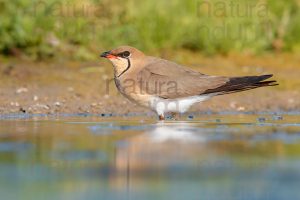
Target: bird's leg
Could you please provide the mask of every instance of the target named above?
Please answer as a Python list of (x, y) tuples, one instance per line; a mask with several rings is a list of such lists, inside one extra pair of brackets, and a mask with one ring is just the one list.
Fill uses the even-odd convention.
[(164, 115), (159, 115), (159, 120), (161, 121), (165, 120), (165, 119)]

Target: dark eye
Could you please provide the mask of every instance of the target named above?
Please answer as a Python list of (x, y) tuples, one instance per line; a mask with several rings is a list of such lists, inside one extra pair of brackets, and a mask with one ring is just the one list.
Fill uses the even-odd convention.
[(126, 58), (130, 56), (130, 52), (129, 51), (125, 51), (121, 53), (120, 56), (124, 58)]

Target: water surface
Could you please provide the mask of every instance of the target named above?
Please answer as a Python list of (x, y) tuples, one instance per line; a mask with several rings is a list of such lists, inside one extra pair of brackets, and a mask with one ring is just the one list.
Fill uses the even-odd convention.
[(188, 116), (179, 121), (158, 122), (148, 117), (97, 117), (89, 116), (67, 117), (43, 117), (19, 119), (4, 119), (0, 121), (0, 189), (1, 199), (18, 199), (27, 200), (43, 199), (47, 200), (58, 199), (71, 200), (84, 199), (152, 199), (204, 199), (215, 200), (224, 199), (251, 200), (300, 199), (300, 115), (204, 115), (202, 116)]

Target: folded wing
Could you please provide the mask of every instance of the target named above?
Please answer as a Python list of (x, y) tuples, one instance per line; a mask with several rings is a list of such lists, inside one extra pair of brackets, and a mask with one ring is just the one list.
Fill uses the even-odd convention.
[(171, 99), (180, 98), (199, 95), (208, 90), (220, 87), (228, 82), (229, 80), (228, 78), (224, 77), (208, 76), (184, 67), (175, 63), (165, 60), (161, 59), (157, 59), (146, 66), (139, 72), (138, 79), (141, 88), (143, 92), (163, 98), (167, 99)]
[(185, 67), (169, 61), (161, 59), (153, 59), (150, 63), (141, 70), (138, 75), (139, 86), (143, 92), (152, 95), (158, 96), (165, 99), (170, 99), (181, 98), (200, 95), (219, 95), (243, 91), (260, 87), (279, 85), (274, 81), (264, 81), (273, 76), (271, 75), (235, 77), (210, 76), (197, 72)]

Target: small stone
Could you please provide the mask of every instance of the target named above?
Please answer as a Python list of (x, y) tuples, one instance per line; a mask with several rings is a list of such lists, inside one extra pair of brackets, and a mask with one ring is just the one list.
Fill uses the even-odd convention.
[(273, 116), (273, 120), (283, 120), (283, 117), (281, 116)]
[(195, 117), (193, 115), (189, 115), (188, 118), (189, 119), (193, 119)]
[(231, 108), (236, 108), (236, 102), (231, 102), (230, 105)]
[(267, 120), (263, 117), (259, 117), (257, 120), (260, 122), (265, 122)]
[(55, 102), (54, 105), (58, 107), (62, 105), (61, 104), (60, 102)]
[(16, 106), (16, 107), (20, 106), (18, 102), (10, 102), (11, 107), (12, 106)]
[(236, 109), (239, 111), (244, 111), (245, 109), (245, 107), (241, 106), (240, 106)]
[(92, 103), (91, 105), (92, 107), (96, 107), (97, 105), (97, 103)]
[(172, 120), (172, 116), (166, 116), (166, 119), (170, 120), (171, 118)]
[(39, 97), (38, 99), (38, 96), (34, 95), (33, 98), (34, 101), (38, 101)]
[(26, 110), (25, 109), (21, 107), (19, 110), (20, 112), (25, 113), (26, 113)]
[(22, 88), (18, 88), (16, 91), (17, 94), (25, 93), (28, 92), (28, 89), (24, 87), (20, 87)]
[(49, 105), (41, 104), (37, 104), (33, 106), (34, 111), (35, 110), (38, 109), (44, 109), (49, 110), (50, 108), (50, 106)]
[(73, 87), (69, 87), (66, 89), (70, 92), (73, 92), (74, 90), (74, 88)]

